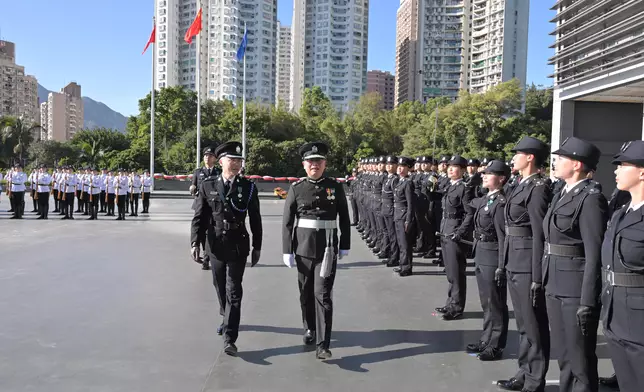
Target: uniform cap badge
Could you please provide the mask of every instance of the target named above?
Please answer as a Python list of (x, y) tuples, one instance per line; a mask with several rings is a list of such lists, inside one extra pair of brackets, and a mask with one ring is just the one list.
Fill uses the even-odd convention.
[(236, 152), (239, 153), (241, 153), (241, 147), (239, 146), (236, 147)]
[(315, 153), (319, 152), (318, 151), (318, 150), (317, 146), (313, 145), (315, 146), (312, 146), (312, 151)]

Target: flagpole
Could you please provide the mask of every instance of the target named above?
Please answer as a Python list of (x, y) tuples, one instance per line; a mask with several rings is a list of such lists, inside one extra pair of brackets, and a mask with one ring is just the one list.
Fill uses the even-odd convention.
[[(242, 146), (243, 148), (242, 153), (243, 161), (243, 166), (245, 166), (246, 162), (247, 151), (246, 146), (246, 60), (245, 53), (246, 51), (244, 47), (243, 62), (243, 96), (242, 119)], [(247, 31), (246, 22), (244, 22), (244, 34), (246, 35)]]
[[(150, 164), (151, 184), (150, 191), (154, 191), (154, 164), (155, 152), (154, 148), (155, 134), (155, 72), (156, 66), (155, 62), (156, 58), (156, 36), (155, 41), (153, 45), (152, 54), (152, 71), (151, 106), (151, 112), (150, 139)], [(155, 30), (156, 22), (155, 17), (153, 17), (153, 27)]]
[(196, 64), (197, 102), (197, 143), (196, 150), (197, 148), (196, 157), (197, 157), (196, 168), (200, 168), (201, 158), (201, 110), (200, 87), (200, 69), (201, 65), (200, 60), (200, 31), (196, 38), (196, 44), (197, 48), (196, 53)]

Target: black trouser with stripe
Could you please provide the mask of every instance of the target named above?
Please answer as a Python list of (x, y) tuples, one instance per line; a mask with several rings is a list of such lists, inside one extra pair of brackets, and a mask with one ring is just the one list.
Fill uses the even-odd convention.
[(106, 200), (106, 191), (101, 189), (99, 201), (100, 205), (100, 212), (105, 212), (107, 203)]
[(25, 192), (23, 191), (16, 192), (12, 191), (11, 194), (11, 198), (12, 202), (11, 204), (12, 208), (14, 211), (14, 215), (19, 218), (23, 217), (24, 211), (24, 196)]
[(142, 204), (144, 214), (149, 212), (150, 197), (151, 193), (149, 192), (144, 192), (142, 195)]
[(116, 201), (117, 202), (118, 216), (120, 218), (125, 219), (126, 207), (126, 195), (118, 195)]
[(139, 204), (139, 193), (128, 193), (129, 200), (130, 206), (130, 213), (134, 215), (138, 214)]
[(114, 215), (115, 203), (115, 197), (116, 197), (114, 193), (108, 193), (107, 196), (106, 210), (108, 215), (112, 216)]

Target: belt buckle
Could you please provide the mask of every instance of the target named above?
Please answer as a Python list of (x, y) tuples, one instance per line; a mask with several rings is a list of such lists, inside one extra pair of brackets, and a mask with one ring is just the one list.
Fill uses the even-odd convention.
[(224, 230), (228, 230), (226, 231), (230, 230), (230, 223), (224, 220), (223, 222)]
[(551, 254), (550, 249), (550, 243), (545, 243), (544, 249), (544, 253), (545, 253), (549, 255)]
[(614, 286), (615, 285), (614, 272), (612, 271), (606, 271), (606, 281), (610, 286)]

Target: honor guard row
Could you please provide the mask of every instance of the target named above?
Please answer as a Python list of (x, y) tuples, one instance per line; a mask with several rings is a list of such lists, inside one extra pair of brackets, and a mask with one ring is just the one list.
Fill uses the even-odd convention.
[[(30, 183), (30, 193), (33, 204), (33, 212), (39, 215), (38, 219), (49, 219), (50, 202), (53, 197), (54, 207), (53, 212), (63, 216), (63, 219), (74, 219), (74, 212), (90, 216), (87, 220), (94, 220), (98, 218), (98, 213), (104, 213), (108, 216), (114, 216), (114, 205), (118, 206), (118, 220), (124, 220), (126, 211), (131, 210), (130, 216), (138, 216), (139, 196), (141, 197), (143, 205), (142, 213), (149, 213), (149, 201), (151, 194), (152, 178), (146, 169), (142, 177), (135, 171), (118, 170), (116, 176), (113, 171), (102, 170), (100, 174), (96, 168), (86, 167), (75, 172), (73, 166), (64, 166), (56, 168), (53, 173), (49, 173), (46, 165), (42, 164), (27, 177), (20, 164), (16, 164), (5, 176), (7, 194), (11, 202), (12, 219), (22, 219), (24, 212), (26, 184)], [(74, 211), (74, 200), (77, 200), (77, 209)]]
[(560, 391), (597, 391), (599, 382), (611, 382), (598, 377), (596, 349), (598, 322), (602, 320), (621, 391), (644, 391), (644, 375), (637, 363), (644, 358), (644, 307), (637, 302), (644, 297), (644, 240), (644, 216), (640, 208), (644, 203), (644, 141), (628, 142), (612, 162), (617, 165), (617, 188), (608, 202), (602, 193), (600, 184), (591, 179), (602, 155), (595, 145), (578, 138), (568, 138), (554, 153), (557, 162), (553, 165), (554, 183), (541, 174), (550, 151), (549, 146), (536, 138), (524, 137), (512, 150), (515, 155), (512, 162), (467, 160), (457, 155), (440, 159), (386, 156), (362, 160), (350, 186), (354, 223), (371, 249), (401, 276), (413, 275), (412, 242), (421, 256), (430, 258), (436, 255), (434, 234), (438, 235), (448, 283), (447, 302), (436, 309), (446, 321), (458, 319), (463, 316), (466, 294), (466, 257), (473, 254), (480, 301), (483, 312), (483, 331), (479, 340), (465, 348), (484, 362), (501, 358), (507, 339), (509, 320), (507, 298), (508, 290), (513, 304), (519, 337), (518, 370), (514, 376), (496, 383), (501, 389), (529, 392), (544, 391), (552, 344), (559, 350)]

